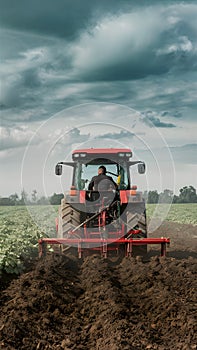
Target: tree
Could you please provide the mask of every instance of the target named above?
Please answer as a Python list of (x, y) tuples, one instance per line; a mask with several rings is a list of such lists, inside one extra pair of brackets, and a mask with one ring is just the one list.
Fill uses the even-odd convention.
[(157, 191), (155, 190), (153, 191), (149, 191), (148, 194), (148, 199), (147, 203), (158, 203), (159, 195)]
[(45, 205), (49, 204), (49, 199), (44, 196), (43, 196), (37, 200), (37, 204), (40, 205)]
[(145, 192), (144, 190), (143, 197), (146, 203), (148, 199), (148, 191), (146, 190)]
[(35, 189), (32, 191), (32, 195), (31, 195), (33, 203), (35, 204), (37, 200), (37, 191)]
[(10, 205), (17, 205), (19, 200), (19, 197), (17, 193), (13, 194), (9, 196), (10, 201)]
[(13, 202), (11, 202), (10, 198), (6, 197), (1, 197), (0, 200), (0, 205), (3, 206), (8, 206), (13, 205)]
[(159, 197), (159, 201), (162, 203), (171, 203), (173, 199), (173, 191), (169, 190), (170, 189), (166, 189), (161, 193), (160, 193)]
[(180, 200), (179, 196), (175, 195), (173, 197), (173, 203), (177, 203), (175, 204), (180, 203)]
[(185, 186), (182, 188), (180, 190), (179, 198), (181, 203), (193, 203), (197, 202), (197, 199), (196, 190), (193, 186), (189, 185), (191, 186)]
[(61, 199), (65, 197), (64, 196), (63, 194), (58, 194), (54, 193), (50, 198), (50, 204), (55, 205), (59, 205), (61, 203)]
[(24, 189), (21, 191), (21, 196), (20, 203), (21, 205), (25, 205), (27, 202), (27, 198), (28, 196)]

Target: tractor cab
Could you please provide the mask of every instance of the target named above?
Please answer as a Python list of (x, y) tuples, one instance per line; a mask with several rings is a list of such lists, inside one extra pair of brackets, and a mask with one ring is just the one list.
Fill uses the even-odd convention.
[(101, 166), (105, 166), (106, 170), (106, 175), (109, 175), (117, 185), (118, 190), (119, 189), (128, 189), (130, 186), (130, 181), (128, 171), (128, 169), (125, 162), (118, 163), (118, 160), (112, 160), (105, 158), (97, 158), (85, 163), (78, 162), (76, 165), (73, 183), (77, 190), (88, 190), (88, 187), (92, 177), (97, 175), (98, 169)]
[(93, 176), (97, 175), (98, 167), (102, 165), (106, 167), (107, 170), (106, 175), (111, 176), (114, 182), (116, 182), (118, 190), (129, 190), (131, 181), (130, 176), (130, 166), (138, 164), (138, 173), (145, 173), (145, 164), (140, 161), (129, 161), (132, 156), (132, 151), (129, 149), (96, 149), (92, 148), (88, 149), (74, 150), (72, 156), (73, 162), (61, 162), (56, 165), (56, 175), (61, 175), (62, 171), (62, 165), (68, 165), (74, 168), (73, 174), (72, 185), (77, 191), (84, 190), (88, 190), (88, 186)]

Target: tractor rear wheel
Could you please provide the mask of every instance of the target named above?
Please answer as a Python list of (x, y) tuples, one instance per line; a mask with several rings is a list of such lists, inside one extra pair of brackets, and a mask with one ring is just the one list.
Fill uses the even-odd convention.
[(59, 209), (59, 216), (58, 233), (58, 237), (64, 238), (68, 237), (68, 231), (75, 228), (76, 227), (82, 223), (85, 219), (85, 213), (79, 211), (73, 206), (71, 206), (71, 204), (67, 202), (65, 198), (63, 198), (61, 202), (61, 205)]
[[(85, 213), (79, 211), (74, 207), (73, 207), (67, 202), (65, 198), (64, 197), (61, 201), (61, 205), (59, 208), (58, 228), (57, 237), (60, 238), (70, 238), (69, 233), (69, 231), (74, 229), (79, 225), (85, 220)], [(67, 246), (63, 248), (62, 252), (70, 255), (71, 253), (71, 256), (78, 257), (78, 254), (77, 245), (72, 245), (74, 246)], [(72, 234), (73, 239), (74, 238), (79, 238), (77, 234), (76, 235)]]

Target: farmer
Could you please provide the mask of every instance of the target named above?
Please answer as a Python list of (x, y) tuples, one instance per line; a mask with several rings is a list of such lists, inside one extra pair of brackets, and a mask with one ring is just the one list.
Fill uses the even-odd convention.
[(98, 175), (93, 177), (90, 182), (88, 188), (88, 190), (101, 191), (113, 190), (117, 189), (117, 185), (112, 178), (112, 177), (106, 175), (106, 169), (103, 165), (98, 168)]

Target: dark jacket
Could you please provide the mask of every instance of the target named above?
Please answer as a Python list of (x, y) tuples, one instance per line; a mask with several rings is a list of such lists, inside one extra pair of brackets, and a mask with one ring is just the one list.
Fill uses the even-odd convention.
[(100, 174), (96, 176), (95, 176), (92, 178), (88, 187), (88, 190), (100, 191), (104, 191), (112, 189), (116, 189), (117, 187), (117, 185), (112, 178), (113, 177), (108, 176), (104, 174)]

